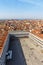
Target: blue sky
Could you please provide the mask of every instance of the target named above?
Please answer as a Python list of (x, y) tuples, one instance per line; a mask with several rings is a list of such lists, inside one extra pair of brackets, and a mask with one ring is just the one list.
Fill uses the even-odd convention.
[(43, 19), (43, 0), (0, 0), (0, 19), (6, 18), (4, 19), (9, 18), (32, 18)]

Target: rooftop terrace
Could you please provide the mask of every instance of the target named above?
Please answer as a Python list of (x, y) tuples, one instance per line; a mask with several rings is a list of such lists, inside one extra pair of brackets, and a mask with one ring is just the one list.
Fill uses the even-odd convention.
[[(9, 33), (5, 31), (3, 32), (0, 31), (0, 57), (1, 57), (5, 44), (6, 44), (5, 41), (8, 42), (6, 40), (8, 35), (12, 36), (11, 37), (10, 39), (9, 37), (10, 42), (9, 43), (10, 47), (9, 45), (9, 51), (11, 49), (13, 52), (13, 57), (11, 61), (7, 61), (7, 63), (6, 61), (7, 65), (12, 63), (12, 65), (15, 65), (13, 64), (18, 65), (16, 64), (20, 65), (20, 63), (23, 65), (43, 65), (43, 39), (39, 38), (38, 37), (33, 35), (34, 34), (30, 34), (29, 32), (18, 31), (20, 32), (14, 31), (10, 31), (9, 34), (7, 34)], [(10, 40), (12, 38), (13, 36), (13, 40)], [(35, 39), (37, 42), (37, 43), (34, 41)], [(31, 39), (35, 38), (34, 39), (34, 40)], [(22, 48), (22, 52), (21, 50)], [(29, 36), (30, 36), (30, 37), (29, 38)], [(15, 39), (15, 37), (16, 37), (16, 38)], [(28, 37), (28, 38), (27, 39), (27, 37)], [(39, 44), (38, 45), (38, 43), (39, 43)], [(42, 46), (42, 47), (41, 48), (41, 46)], [(16, 50), (16, 51), (15, 52), (15, 50)], [(16, 56), (16, 54), (17, 54), (17, 55)], [(15, 57), (16, 57), (16, 58), (15, 59)], [(19, 60), (20, 60), (20, 61), (19, 62)]]
[(6, 65), (43, 65), (43, 58), (42, 47), (41, 47), (37, 44), (35, 44), (35, 42), (29, 38), (17, 38), (13, 36), (11, 36), (10, 39), (9, 46), (9, 50), (12, 50), (13, 55), (12, 56), (12, 60), (8, 60), (6, 61)]

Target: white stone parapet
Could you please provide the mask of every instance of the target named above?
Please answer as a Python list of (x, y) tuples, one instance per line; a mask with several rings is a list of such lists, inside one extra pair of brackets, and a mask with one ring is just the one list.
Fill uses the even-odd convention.
[(43, 39), (42, 39), (39, 37), (31, 33), (29, 33), (29, 38), (31, 38), (35, 43), (39, 45), (43, 48)]

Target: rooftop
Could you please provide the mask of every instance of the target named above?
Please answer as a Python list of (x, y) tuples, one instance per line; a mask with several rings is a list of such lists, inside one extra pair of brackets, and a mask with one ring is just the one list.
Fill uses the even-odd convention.
[(4, 32), (0, 31), (0, 57), (1, 55), (2, 54), (5, 43), (5, 42), (8, 32), (4, 31), (2, 31)]
[[(27, 65), (43, 65), (43, 61), (42, 63), (43, 59), (43, 53), (41, 51), (42, 49), (39, 45), (35, 44), (35, 42), (29, 38), (20, 38), (21, 46), (26, 60)], [(27, 43), (27, 41), (28, 41), (28, 42)]]
[[(13, 51), (13, 56), (12, 60), (10, 60), (6, 62), (7, 64), (5, 65), (12, 65), (10, 64), (15, 65), (43, 65), (43, 53), (41, 51), (42, 49), (39, 45), (35, 44), (35, 42), (29, 38), (13, 38), (12, 36), (13, 40), (13, 43), (11, 38), (10, 39), (10, 44), (9, 49)], [(28, 42), (27, 43), (27, 41), (28, 41)]]
[(41, 38), (42, 40), (43, 38), (43, 34), (40, 33), (40, 30), (33, 30), (32, 33), (37, 36)]

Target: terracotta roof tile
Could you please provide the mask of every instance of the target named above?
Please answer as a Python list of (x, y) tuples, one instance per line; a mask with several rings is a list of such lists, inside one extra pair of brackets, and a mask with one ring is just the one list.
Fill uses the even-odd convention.
[[(7, 31), (3, 31), (2, 34), (0, 30), (0, 55), (2, 52), (3, 48), (6, 37), (8, 33)], [(4, 33), (3, 34), (3, 32), (4, 32)]]

